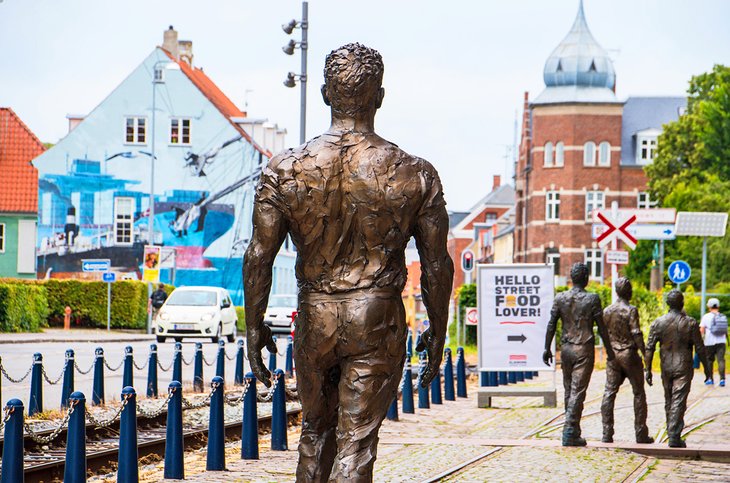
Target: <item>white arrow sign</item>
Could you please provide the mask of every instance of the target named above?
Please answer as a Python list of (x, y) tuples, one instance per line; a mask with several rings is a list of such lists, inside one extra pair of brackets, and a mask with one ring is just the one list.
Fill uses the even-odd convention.
[[(626, 229), (636, 240), (673, 240), (676, 236), (675, 226), (667, 224), (632, 224)], [(602, 224), (594, 224), (592, 227), (592, 236), (595, 240), (602, 235), (607, 229), (606, 225)]]

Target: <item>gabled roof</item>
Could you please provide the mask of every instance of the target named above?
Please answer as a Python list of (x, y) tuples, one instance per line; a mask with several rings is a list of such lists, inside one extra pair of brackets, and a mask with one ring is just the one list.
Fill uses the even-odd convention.
[(682, 110), (686, 108), (688, 98), (679, 96), (675, 97), (629, 97), (624, 105), (622, 118), (621, 135), (621, 165), (636, 165), (636, 134), (648, 130), (662, 130), (662, 125), (678, 119)]
[(272, 153), (256, 143), (242, 127), (231, 119), (246, 117), (246, 114), (238, 108), (235, 105), (223, 92), (204, 72), (201, 68), (192, 67), (187, 63), (176, 58), (169, 52), (162, 47), (158, 47), (163, 52), (173, 61), (179, 65), (182, 71), (201, 92), (221, 113), (248, 142), (257, 150), (267, 157), (272, 157)]
[(2, 182), (0, 182), (0, 212), (25, 213), (38, 213), (38, 171), (30, 162), (36, 157), (46, 150), (40, 141), (10, 108), (0, 107), (0, 173), (2, 173)]
[(449, 227), (452, 228), (459, 224), (465, 217), (469, 215), (469, 212), (450, 212), (448, 213), (449, 219)]
[(453, 230), (462, 230), (466, 226), (486, 209), (492, 207), (514, 207), (516, 194), (514, 189), (510, 184), (500, 185), (500, 186), (493, 190), (478, 202), (469, 210), (468, 214), (457, 223), (450, 227)]

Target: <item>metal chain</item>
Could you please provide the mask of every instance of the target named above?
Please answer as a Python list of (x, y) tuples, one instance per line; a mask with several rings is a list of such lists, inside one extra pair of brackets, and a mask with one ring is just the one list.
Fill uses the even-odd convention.
[(93, 362), (92, 363), (91, 367), (86, 371), (81, 370), (76, 361), (74, 359), (74, 365), (77, 371), (83, 375), (85, 375), (92, 371), (93, 370), (95, 366), (95, 361)]
[(159, 369), (164, 372), (168, 372), (172, 367), (173, 365), (172, 361), (170, 364), (167, 368), (163, 367), (163, 366), (158, 358), (157, 362)]
[(123, 366), (124, 362), (124, 357), (122, 360), (119, 365), (115, 368), (113, 368), (111, 367), (105, 357), (104, 362), (106, 368), (113, 372), (115, 372), (121, 368)]
[[(42, 368), (42, 374), (47, 383), (51, 385), (57, 385), (64, 375), (66, 370), (66, 365), (64, 365), (64, 367), (61, 372), (59, 376), (53, 381), (49, 378), (45, 370), (45, 367)], [(68, 361), (65, 363), (68, 364)]]
[(168, 395), (158, 408), (152, 411), (148, 411), (140, 406), (137, 406), (137, 413), (142, 416), (146, 418), (155, 418), (164, 412), (170, 400), (173, 396), (174, 390), (172, 391), (168, 391)]
[(0, 422), (0, 433), (2, 433), (5, 426), (7, 422), (10, 418), (15, 409), (14, 407), (7, 406), (4, 408), (5, 414), (4, 418)]
[(148, 366), (149, 360), (148, 358), (142, 366), (139, 366), (133, 359), (133, 364), (136, 369), (139, 370), (143, 370)]
[(184, 365), (188, 366), (192, 364), (194, 360), (194, 358), (187, 361), (185, 359), (181, 351), (180, 353), (180, 357), (183, 364)]
[(250, 382), (246, 379), (244, 381), (244, 387), (242, 393), (239, 397), (225, 397), (224, 402), (230, 406), (235, 406), (244, 401), (244, 399), (250, 386)]
[(12, 377), (7, 373), (5, 368), (1, 361), (0, 362), (0, 371), (5, 378), (9, 381), (13, 383), (20, 383), (24, 381), (30, 374), (34, 365), (34, 363), (32, 363), (30, 367), (27, 371), (22, 377), (17, 379)]
[(225, 356), (227, 360), (232, 361), (236, 359), (237, 358), (237, 354), (235, 354), (231, 357), (229, 357), (227, 353), (224, 352)]
[(86, 418), (90, 423), (94, 425), (98, 428), (105, 428), (109, 426), (118, 420), (121, 414), (128, 403), (130, 395), (125, 395), (122, 404), (116, 414), (112, 418), (105, 420), (99, 420), (95, 419), (89, 411), (86, 412)]
[(214, 365), (216, 361), (215, 360), (209, 363), (205, 357), (204, 353), (201, 350), (201, 353), (202, 359), (205, 365), (210, 366)]
[(34, 432), (30, 425), (26, 422), (24, 425), (25, 432), (37, 443), (46, 444), (55, 439), (66, 426), (74, 410), (76, 404), (76, 400), (71, 400), (68, 411), (64, 418), (58, 427), (52, 431), (49, 435), (45, 436), (40, 436)]
[(183, 397), (182, 400), (182, 406), (186, 409), (198, 409), (208, 405), (213, 395), (220, 384), (215, 382), (211, 384), (212, 388), (210, 393), (201, 401), (196, 403), (193, 403)]
[(272, 376), (271, 381), (271, 385), (269, 388), (268, 392), (265, 396), (263, 395), (257, 394), (257, 400), (260, 402), (267, 402), (271, 400), (277, 388), (277, 383), (276, 383), (278, 378), (276, 376)]

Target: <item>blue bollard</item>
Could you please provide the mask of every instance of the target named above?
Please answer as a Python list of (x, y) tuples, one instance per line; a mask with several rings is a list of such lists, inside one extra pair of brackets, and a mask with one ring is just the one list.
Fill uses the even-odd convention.
[(413, 383), (412, 378), (411, 355), (409, 352), (406, 357), (402, 385), (402, 412), (405, 414), (414, 414), (415, 412), (414, 406)]
[(183, 452), (182, 408), (182, 384), (178, 381), (172, 381), (169, 385), (168, 390), (172, 395), (168, 403), (164, 467), (164, 479), (184, 479)]
[(444, 367), (444, 399), (448, 401), (454, 401), (455, 399), (454, 379), (453, 370), (452, 353), (451, 349), (447, 347), (444, 351), (445, 362)]
[[(270, 353), (269, 356), (269, 361), (268, 368), (271, 373), (273, 374), (277, 367), (277, 358), (276, 360), (277, 354), (275, 353)], [(277, 337), (273, 335), (272, 339), (273, 339), (275, 346), (277, 342)]]
[(388, 409), (387, 414), (386, 412), (386, 417), (388, 420), (397, 421), (399, 420), (398, 411), (398, 400), (397, 393)]
[(539, 376), (539, 372), (538, 371), (534, 371), (533, 373), (533, 377), (537, 377)]
[(286, 350), (285, 367), (285, 371), (288, 377), (294, 377), (293, 354), (293, 337), (288, 335), (288, 342)]
[(533, 371), (526, 371), (525, 370), (524, 375), (525, 380), (529, 380), (533, 379)]
[(216, 376), (220, 377), (225, 380), (225, 363), (226, 359), (225, 344), (225, 339), (220, 339), (218, 343), (218, 351), (216, 365)]
[(407, 337), (406, 346), (406, 350), (407, 354), (412, 354), (413, 352), (413, 341), (412, 328), (408, 327)]
[(237, 350), (235, 370), (235, 374), (234, 385), (244, 385), (244, 342), (242, 338), (239, 338), (237, 342)]
[(73, 411), (68, 422), (67, 439), (64, 474), (63, 483), (86, 483), (86, 435), (85, 406), (86, 400), (83, 393), (76, 391), (71, 394), (68, 400), (70, 405), (73, 405)]
[(271, 450), (284, 451), (288, 450), (287, 435), (286, 395), (285, 392), (285, 379), (284, 372), (280, 369), (276, 369), (273, 374), (276, 388), (273, 394), (272, 407), (271, 434)]
[(252, 372), (248, 372), (245, 376), (245, 380), (244, 384), (248, 385), (244, 396), (243, 407), (242, 430), (242, 438), (241, 459), (259, 459), (258, 423), (257, 412), (257, 399), (256, 378)]
[(92, 393), (92, 405), (103, 405), (105, 402), (105, 392), (104, 369), (104, 349), (98, 346), (95, 350), (95, 356)]
[(135, 483), (139, 482), (138, 469), (137, 419), (136, 412), (136, 393), (133, 387), (127, 386), (122, 391), (120, 399), (126, 403), (121, 414), (117, 480), (118, 483)]
[(488, 384), (488, 375), (486, 371), (479, 371), (479, 383), (480, 387), (486, 387)]
[(33, 416), (35, 414), (43, 412), (43, 398), (42, 375), (43, 369), (42, 354), (36, 352), (33, 357), (33, 366), (31, 375), (30, 392), (28, 411), (29, 416)]
[(439, 370), (434, 378), (431, 383), (431, 388), (430, 386), (431, 394), (431, 403), (434, 404), (439, 404), (437, 405), (443, 404), (442, 398), (441, 383), (441, 376)]
[(182, 382), (182, 345), (180, 342), (176, 342), (174, 346), (173, 364), (172, 375), (172, 381)]
[(426, 387), (422, 387), (421, 380), (427, 364), (426, 359), (426, 351), (419, 352), (419, 371), (417, 379), (418, 399), (418, 409), (430, 409), (429, 396), (429, 389), (428, 384)]
[(148, 370), (147, 383), (146, 396), (149, 398), (153, 397), (158, 398), (158, 360), (157, 345), (153, 342), (150, 346), (150, 352), (148, 362)]
[(24, 404), (18, 399), (12, 399), (7, 402), (5, 410), (9, 417), (5, 424), (2, 454), (0, 483), (22, 483), (24, 479), (23, 457), (24, 453), (23, 426), (24, 428)]
[(467, 397), (466, 374), (466, 370), (464, 356), (464, 351), (463, 347), (457, 347), (457, 360), (456, 364), (457, 368), (457, 397), (465, 398)]
[(517, 383), (518, 382), (524, 382), (525, 379), (523, 371), (516, 371), (515, 373)]
[(133, 349), (130, 345), (125, 347), (124, 365), (122, 385), (122, 389), (128, 386), (134, 386), (133, 373), (134, 368), (133, 363)]
[(194, 365), (193, 388), (194, 392), (203, 392), (204, 388), (203, 371), (203, 348), (202, 343), (196, 341), (195, 346)]
[(514, 371), (509, 371), (507, 372), (508, 376), (508, 382), (511, 384), (515, 384), (517, 381), (516, 372)]
[(74, 352), (71, 348), (65, 351), (65, 361), (61, 400), (61, 408), (63, 409), (68, 407), (68, 400), (70, 396), (74, 391)]
[(508, 375), (507, 371), (499, 371), (498, 374), (498, 384), (501, 385), (507, 385), (509, 381), (508, 380)]
[(494, 371), (489, 371), (488, 374), (487, 386), (491, 387), (495, 387), (498, 386), (498, 373)]
[[(211, 386), (214, 391), (210, 400), (209, 427), (207, 450), (206, 471), (225, 471), (225, 440), (224, 417), (224, 379), (219, 376), (215, 376), (212, 380)], [(223, 356), (225, 359), (225, 352)]]

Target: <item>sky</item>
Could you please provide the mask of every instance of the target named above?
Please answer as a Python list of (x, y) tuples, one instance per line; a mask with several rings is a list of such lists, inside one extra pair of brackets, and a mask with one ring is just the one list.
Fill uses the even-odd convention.
[[(376, 118), (376, 132), (411, 153), (430, 160), (441, 174), (449, 210), (467, 210), (491, 189), (493, 174), (511, 182), (512, 168), (510, 150), (513, 143), (515, 116), (521, 114), (524, 91), (534, 98), (543, 90), (543, 63), (572, 26), (579, 0), (452, 0), (447, 2), (426, 0), (310, 0), (309, 11), (307, 139), (328, 129), (330, 115), (319, 94), (325, 56), (336, 47), (356, 40), (378, 50), (384, 58), (386, 98)], [(182, 40), (193, 40), (194, 61), (249, 117), (266, 118), (288, 130), (287, 145), (299, 144), (299, 88), (289, 89), (282, 85), (288, 71), (299, 73), (300, 56), (286, 56), (280, 48), (291, 38), (299, 39), (299, 29), (290, 37), (283, 32), (280, 25), (301, 16), (301, 2), (292, 0), (108, 0), (0, 0), (0, 106), (11, 107), (42, 141), (54, 143), (68, 132), (67, 114), (86, 114), (102, 101), (162, 40), (163, 31), (172, 24)], [(612, 56), (617, 76), (618, 98), (639, 95), (684, 95), (690, 77), (711, 69), (714, 64), (730, 64), (730, 0), (584, 0), (586, 19), (595, 38)]]

